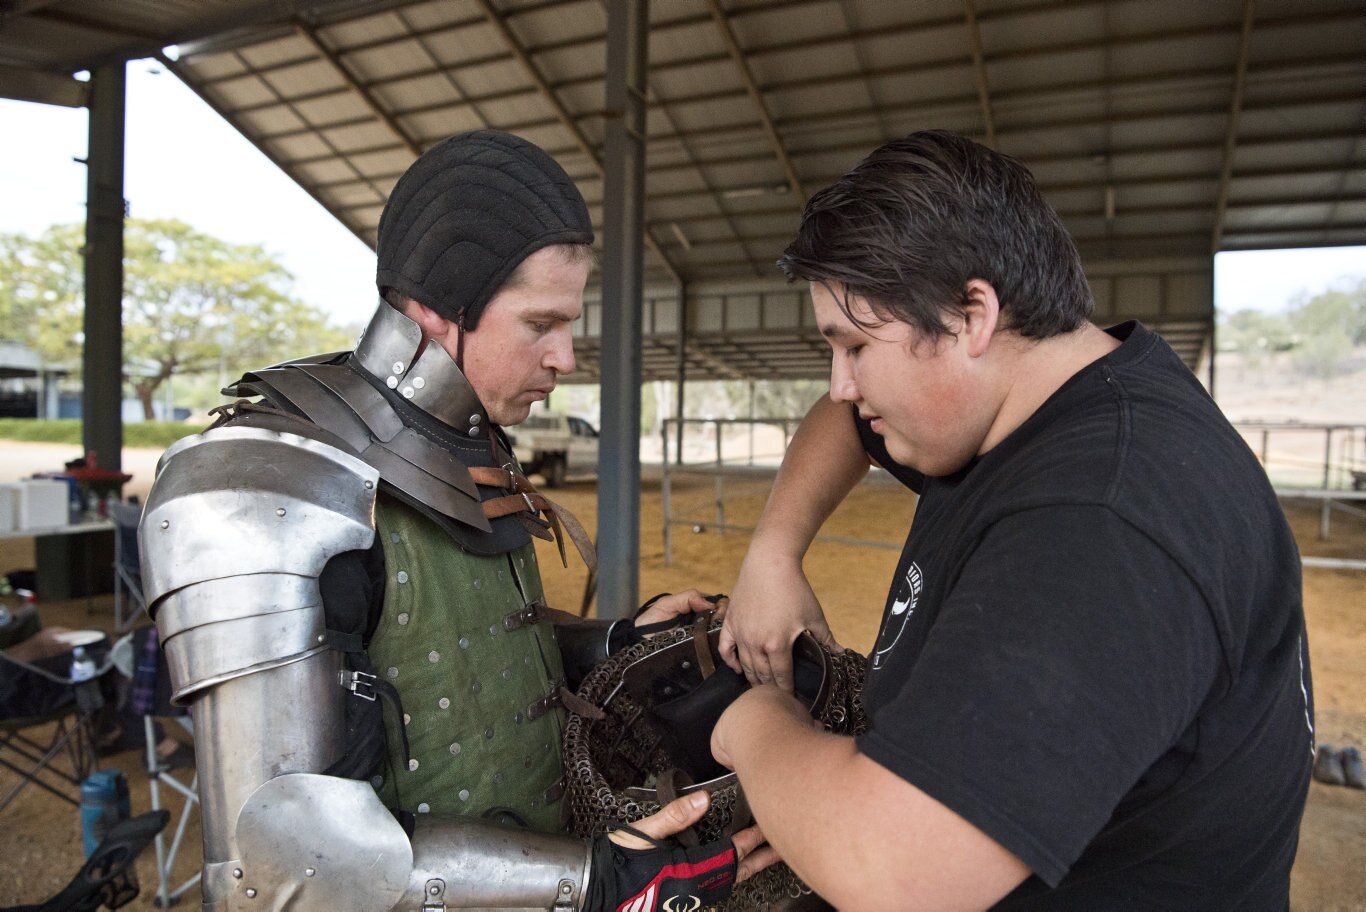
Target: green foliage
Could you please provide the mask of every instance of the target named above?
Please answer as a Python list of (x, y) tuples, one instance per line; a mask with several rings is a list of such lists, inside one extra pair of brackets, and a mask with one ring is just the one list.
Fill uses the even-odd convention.
[[(78, 419), (43, 420), (6, 418), (0, 420), (0, 439), (16, 441), (68, 444), (78, 448), (82, 445), (82, 422)], [(176, 422), (145, 422), (124, 425), (124, 446), (128, 448), (148, 448), (163, 449), (183, 437), (202, 432), (207, 425), (193, 425)]]
[[(175, 220), (129, 220), (125, 223), (124, 354), (125, 374), (150, 417), (151, 402), (158, 388), (171, 376), (206, 372), (229, 373), (308, 353), (346, 348), (353, 334), (329, 327), (322, 311), (292, 298), (290, 274), (259, 245), (236, 245), (211, 237)], [(78, 369), (82, 334), (84, 226), (53, 226), (36, 239), (20, 235), (0, 235), (0, 315), (7, 334), (37, 350), (47, 360)]]
[(1267, 313), (1249, 310), (1236, 311), (1221, 318), (1218, 332), (1221, 350), (1240, 352), (1250, 365), (1259, 366), (1272, 353), (1290, 351), (1292, 361), (1299, 372), (1311, 376), (1329, 377), (1338, 375), (1349, 367), (1356, 347), (1366, 344), (1366, 279), (1356, 279), (1355, 283), (1331, 289), (1311, 298), (1302, 295), (1292, 301), (1285, 313)]

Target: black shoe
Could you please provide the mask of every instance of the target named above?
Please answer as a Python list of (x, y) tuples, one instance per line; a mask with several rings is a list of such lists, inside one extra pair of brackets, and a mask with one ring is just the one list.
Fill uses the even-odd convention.
[(1361, 755), (1357, 748), (1353, 746), (1343, 747), (1339, 755), (1340, 764), (1345, 784), (1351, 787), (1361, 789), (1366, 788), (1366, 773), (1363, 769), (1363, 763)]
[(1318, 747), (1313, 769), (1313, 777), (1318, 781), (1333, 785), (1345, 785), (1345, 779), (1342, 761), (1339, 754), (1331, 745), (1322, 744)]

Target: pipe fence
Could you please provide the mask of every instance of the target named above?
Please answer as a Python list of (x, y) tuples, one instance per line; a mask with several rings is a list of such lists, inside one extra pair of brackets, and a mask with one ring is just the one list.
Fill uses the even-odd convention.
[[(755, 527), (727, 516), (727, 494), (767, 491), (801, 417), (756, 419), (728, 418), (669, 418), (662, 420), (659, 439), (661, 467), (662, 531), (665, 566), (672, 566), (673, 530), (681, 526), (704, 532), (753, 534)], [(1236, 422), (1235, 427), (1258, 456), (1279, 498), (1320, 502), (1319, 539), (1328, 540), (1334, 512), (1366, 518), (1366, 425), (1342, 423), (1258, 422)], [(900, 549), (901, 543), (851, 536), (820, 534), (817, 541), (881, 549)], [(678, 497), (684, 478), (710, 478), (710, 501), (680, 501)], [(875, 468), (863, 484), (897, 484), (887, 473)], [(1366, 561), (1331, 561), (1334, 567), (1366, 570)], [(1306, 558), (1306, 566), (1328, 566), (1319, 559)]]

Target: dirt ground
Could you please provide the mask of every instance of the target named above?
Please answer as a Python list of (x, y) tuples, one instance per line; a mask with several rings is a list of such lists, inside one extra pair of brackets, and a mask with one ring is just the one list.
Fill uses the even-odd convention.
[[(865, 653), (873, 641), (885, 593), (914, 505), (912, 497), (896, 484), (869, 482), (860, 487), (826, 527), (825, 534), (878, 542), (881, 547), (817, 541), (806, 561), (807, 572), (841, 643)], [(1320, 742), (1366, 746), (1366, 571), (1305, 570), (1305, 593)], [(642, 494), (640, 587), (642, 595), (694, 586), (707, 591), (726, 591), (734, 581), (748, 537), (716, 530), (715, 481), (698, 475), (676, 478), (671, 495), (678, 524), (672, 526), (672, 567), (664, 566), (660, 481), (647, 472)], [(1305, 912), (1366, 909), (1366, 791), (1312, 784), (1292, 884), (1292, 909)], [(31, 787), (0, 816), (0, 905), (37, 901), (57, 891), (82, 862), (77, 810)], [(1366, 519), (1334, 513), (1331, 539), (1318, 541), (1318, 509), (1291, 504), (1286, 507), (1304, 554), (1366, 560)], [(725, 479), (725, 522), (753, 526), (767, 493), (769, 478), (746, 477)], [(109, 626), (111, 611), (109, 598), (41, 604), (44, 623), (83, 628)], [(540, 556), (550, 603), (571, 610), (578, 606), (586, 573), (577, 565), (562, 570), (552, 549), (544, 549)], [(138, 750), (109, 757), (106, 764), (123, 770), (131, 783), (134, 813), (148, 808), (147, 782)], [(578, 515), (591, 530), (595, 524), (595, 487), (581, 482), (552, 495)], [(0, 541), (0, 572), (33, 565), (32, 539)], [(175, 882), (194, 872), (198, 850), (197, 815), (193, 815)], [(144, 893), (129, 909), (151, 909), (155, 885), (150, 850), (138, 862)], [(124, 463), (135, 475), (130, 491), (146, 490), (154, 455), (141, 454)], [(0, 793), (14, 781), (13, 774), (0, 769)], [(196, 890), (181, 905), (197, 902)], [(0, 456), (0, 471), (9, 460)]]

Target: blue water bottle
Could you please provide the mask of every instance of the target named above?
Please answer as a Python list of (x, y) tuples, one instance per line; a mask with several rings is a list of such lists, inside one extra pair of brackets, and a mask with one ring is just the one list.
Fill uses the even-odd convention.
[(89, 858), (114, 825), (130, 816), (129, 786), (123, 773), (113, 769), (105, 769), (94, 772), (82, 782), (80, 810), (84, 853)]

